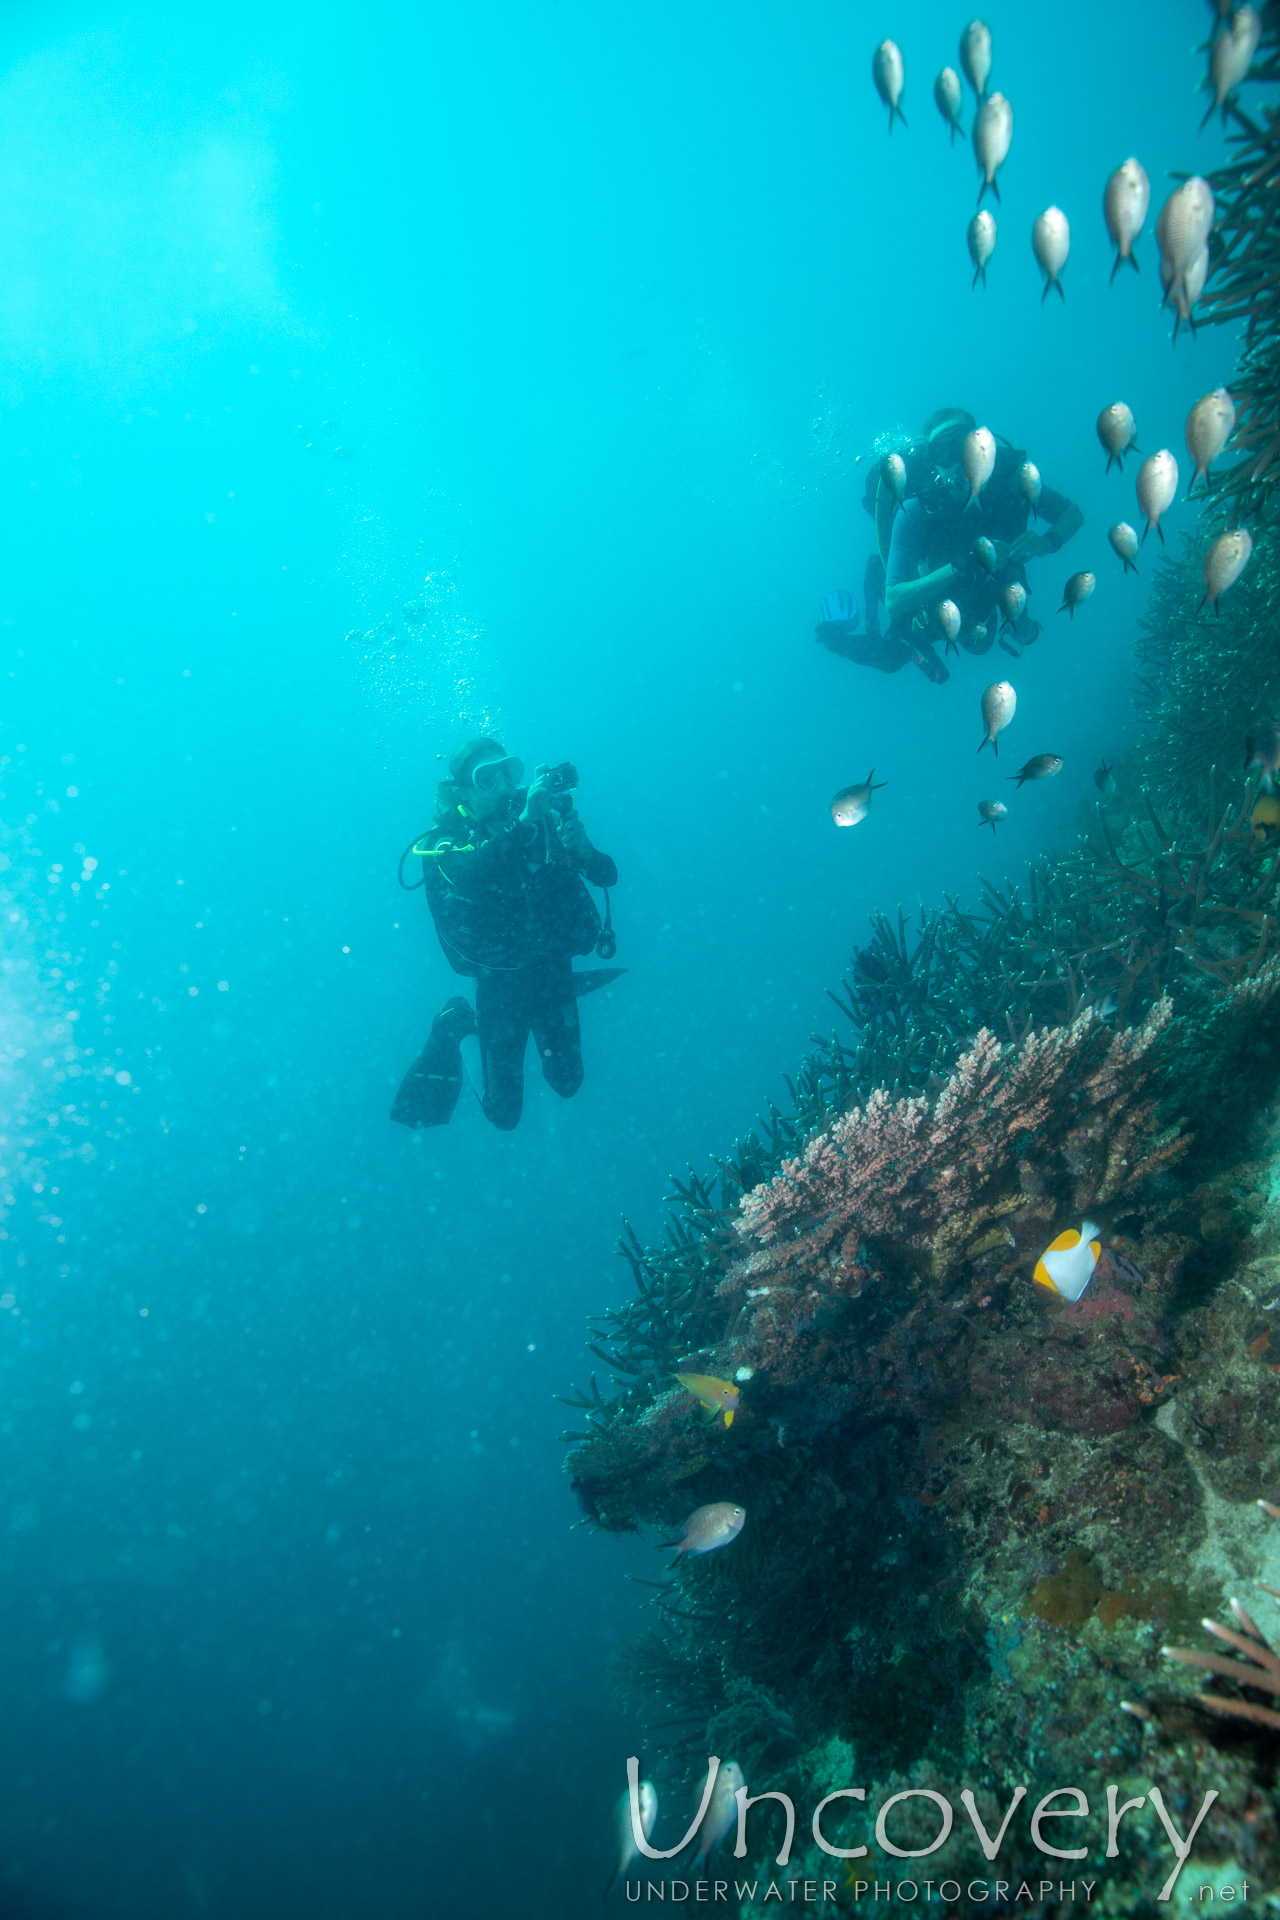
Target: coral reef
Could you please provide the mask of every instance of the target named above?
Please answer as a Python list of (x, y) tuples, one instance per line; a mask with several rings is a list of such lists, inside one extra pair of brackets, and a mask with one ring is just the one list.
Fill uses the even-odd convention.
[[(593, 1327), (592, 1351), (612, 1376), (577, 1394), (567, 1465), (586, 1520), (604, 1532), (679, 1525), (698, 1504), (733, 1499), (748, 1517), (732, 1547), (680, 1565), (656, 1588), (652, 1630), (627, 1662), (657, 1772), (687, 1786), (715, 1752), (737, 1759), (752, 1789), (780, 1788), (809, 1803), (841, 1785), (864, 1787), (869, 1806), (909, 1787), (950, 1794), (972, 1785), (992, 1829), (1016, 1787), (1073, 1783), (1098, 1804), (1159, 1793), (1189, 1826), (1192, 1795), (1215, 1794), (1196, 1839), (1197, 1879), (1216, 1888), (1246, 1878), (1280, 1890), (1280, 1824), (1272, 1794), (1280, 1680), (1280, 1621), (1256, 1623), (1234, 1595), (1243, 1580), (1280, 1590), (1280, 1535), (1259, 1516), (1256, 1490), (1280, 1484), (1280, 834), (1257, 816), (1242, 741), (1255, 715), (1280, 711), (1280, 546), (1266, 523), (1280, 461), (1280, 348), (1273, 213), (1280, 199), (1277, 114), (1255, 121), (1233, 100), (1238, 151), (1213, 182), (1222, 211), (1207, 315), (1250, 322), (1237, 380), (1240, 460), (1216, 477), (1201, 531), (1158, 567), (1138, 653), (1138, 740), (1117, 764), (1118, 790), (1016, 888), (987, 886), (976, 908), (948, 899), (916, 923), (879, 914), (835, 1000), (843, 1030), (815, 1041), (792, 1086), (792, 1111), (772, 1109), (709, 1177), (674, 1182), (665, 1245), (622, 1239), (635, 1293)], [(1148, 1808), (1095, 1903), (1111, 1915), (1156, 1913), (1169, 1842)], [(1104, 1246), (1090, 1285), (1074, 1304), (1031, 1282), (1048, 1242), (1089, 1217)], [(1200, 611), (1203, 548), (1227, 517), (1249, 514), (1254, 561), (1215, 617)], [(734, 1381), (741, 1397), (731, 1430), (706, 1415), (670, 1377), (680, 1368)], [(960, 1827), (927, 1864), (934, 1877), (987, 1868)], [(1236, 1693), (1193, 1695), (1178, 1685), (1161, 1649), (1236, 1685)], [(1271, 1), (1252, 78), (1280, 78), (1280, 6)], [(1023, 1830), (1001, 1858), (1001, 1875), (1038, 1880), (1046, 1864)], [(1187, 1645), (1233, 1599), (1235, 1626), (1211, 1629), (1239, 1658)], [(896, 1863), (877, 1845), (858, 1871), (883, 1877)], [(789, 1871), (831, 1871), (811, 1846)], [(763, 1822), (752, 1857), (769, 1858)]]
[[(1197, 1873), (1280, 1879), (1280, 1829), (1266, 1791), (1268, 1760), (1172, 1684), (1160, 1649), (1185, 1642), (1243, 1578), (1280, 1576), (1252, 1492), (1280, 1471), (1280, 1416), (1271, 1343), (1280, 1335), (1279, 1123), (1269, 1107), (1209, 1146), (1155, 1097), (1168, 1081), (1189, 1085), (1182, 1051), (1204, 1061), (1276, 1019), (1280, 965), (1225, 993), (1217, 1017), (1183, 1027), (1165, 999), (1137, 1027), (1114, 1033), (1096, 1011), (1003, 1045), (982, 1034), (930, 1095), (873, 1096), (824, 1130), (725, 1215), (703, 1205), (700, 1265), (685, 1246), (681, 1319), (700, 1367), (740, 1380), (741, 1406), (728, 1433), (668, 1380), (637, 1372), (619, 1401), (601, 1399), (569, 1458), (585, 1510), (605, 1529), (680, 1522), (702, 1500), (734, 1497), (749, 1517), (734, 1549), (682, 1568), (654, 1597), (655, 1630), (628, 1666), (647, 1694), (648, 1745), (670, 1781), (696, 1777), (710, 1751), (733, 1754), (749, 1779), (810, 1803), (839, 1784), (864, 1786), (869, 1805), (911, 1785), (956, 1795), (964, 1783), (1002, 1809), (1019, 1783), (1079, 1784), (1097, 1808), (1113, 1782), (1127, 1799), (1159, 1787), (1171, 1808), (1211, 1789), (1218, 1794), (1197, 1840)], [(1029, 1283), (1032, 1262), (1058, 1225), (1089, 1207), (1104, 1216), (1106, 1249), (1089, 1290), (1071, 1306)], [(1135, 1824), (1122, 1864), (1105, 1866), (1109, 1913), (1149, 1912), (1170, 1866), (1158, 1823)], [(931, 1874), (984, 1872), (983, 1857), (958, 1832), (929, 1864)], [(1002, 1873), (1038, 1879), (1045, 1866), (1022, 1832), (1002, 1855)], [(751, 1842), (762, 1867), (769, 1853), (762, 1823)], [(895, 1867), (873, 1848), (869, 1872)]]
[[(881, 917), (838, 999), (856, 1032), (820, 1046), (795, 1081), (795, 1109), (739, 1143), (717, 1180), (676, 1181), (666, 1245), (623, 1238), (635, 1296), (602, 1316), (592, 1349), (614, 1378), (581, 1394), (568, 1463), (584, 1513), (601, 1530), (678, 1526), (699, 1503), (732, 1497), (749, 1517), (732, 1549), (680, 1567), (654, 1595), (654, 1629), (626, 1663), (658, 1774), (688, 1784), (711, 1751), (733, 1754), (751, 1782), (804, 1796), (858, 1783), (871, 1801), (909, 1785), (954, 1791), (966, 1781), (1001, 1804), (1053, 1754), (1054, 1778), (1132, 1798), (1154, 1786), (1180, 1807), (1191, 1783), (1218, 1793), (1196, 1843), (1208, 1873), (1280, 1879), (1280, 1832), (1267, 1792), (1266, 1731), (1201, 1706), (1172, 1684), (1161, 1646), (1185, 1643), (1243, 1579), (1280, 1576), (1260, 1531), (1254, 1492), (1280, 1477), (1280, 1410), (1275, 1393), (1280, 1285), (1276, 1098), (1280, 1054), (1275, 849), (1249, 827), (1250, 796), (1225, 722), (1190, 773), (1169, 756), (1165, 710), (1155, 709), (1114, 808), (1035, 872), (1025, 895), (990, 891), (979, 913), (947, 903), (910, 932)], [(1057, 1231), (1088, 1213), (1102, 1226), (1105, 1251), (1086, 1294), (1070, 1306), (1030, 1283), (1033, 1262)], [(1158, 1825), (1147, 1822), (1107, 1880), (1108, 1912), (1143, 1913), (1168, 1870)], [(1185, 689), (1200, 673), (1188, 611), (1195, 547), (1169, 563), (1163, 643)], [(1244, 684), (1276, 642), (1262, 599), (1214, 624)], [(670, 1376), (684, 1366), (736, 1380), (741, 1402), (731, 1431), (707, 1417)], [(956, 1835), (937, 1856), (937, 1872), (984, 1870)], [(1010, 1874), (1043, 1870), (1024, 1835), (1007, 1856)]]

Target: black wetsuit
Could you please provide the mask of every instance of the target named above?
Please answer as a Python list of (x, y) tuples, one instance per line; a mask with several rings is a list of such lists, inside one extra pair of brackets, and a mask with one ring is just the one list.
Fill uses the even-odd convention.
[[(1016, 482), (1025, 453), (1002, 445), (998, 450), (993, 475), (982, 493), (979, 509), (967, 509), (963, 499), (954, 500), (937, 491), (909, 498), (894, 519), (886, 575), (886, 593), (950, 564), (962, 570), (962, 580), (950, 592), (963, 620), (958, 643), (970, 653), (985, 653), (995, 640), (999, 589), (1013, 580), (1027, 586), (1025, 569), (1021, 563), (1009, 564), (988, 576), (970, 560), (974, 544), (981, 535), (1009, 546), (1026, 530), (1030, 509)], [(1046, 486), (1038, 502), (1038, 513), (1052, 524), (1069, 509), (1068, 499)], [(908, 645), (921, 642), (922, 634), (909, 620), (895, 622), (889, 631)], [(1024, 643), (1033, 626), (1025, 612), (1018, 623)], [(919, 624), (928, 645), (926, 621)]]
[[(972, 654), (988, 651), (996, 637), (999, 589), (1012, 580), (1027, 585), (1023, 563), (1007, 564), (993, 576), (985, 575), (971, 560), (974, 542), (982, 535), (1009, 546), (1027, 527), (1030, 507), (1017, 486), (1017, 472), (1026, 457), (1024, 451), (1000, 445), (993, 474), (981, 496), (980, 510), (965, 511), (963, 499), (953, 500), (929, 484), (927, 464), (913, 459), (908, 467), (908, 499), (893, 515), (886, 566), (875, 552), (868, 561), (864, 581), (865, 630), (858, 632), (856, 622), (825, 621), (817, 626), (816, 637), (825, 647), (859, 665), (893, 673), (909, 662), (924, 665), (931, 678), (947, 678), (936, 659), (930, 621), (920, 616), (880, 624), (880, 604), (890, 590), (950, 564), (962, 569), (964, 580), (950, 591), (961, 615), (960, 646)], [(1071, 505), (1065, 496), (1045, 486), (1038, 501), (1038, 515), (1054, 523)], [(1033, 639), (1037, 626), (1025, 611), (1014, 629), (1013, 652)], [(875, 474), (871, 475), (865, 505), (876, 518)]]
[[(583, 1075), (573, 955), (591, 953), (601, 930), (600, 917), (583, 881), (611, 888), (618, 878), (614, 861), (594, 849), (580, 864), (567, 855), (555, 827), (539, 822), (492, 829), (458, 816), (429, 835), (423, 866), (427, 899), (442, 947), (454, 971), (476, 979), (475, 1025), (468, 1024), (466, 1004), (451, 1003), (437, 1018), (423, 1051), (400, 1087), (391, 1117), (415, 1128), (443, 1124), (451, 1117), (462, 1082), (459, 1039), (472, 1030), (478, 1033), (483, 1076), (482, 1107), (492, 1123), (505, 1131), (516, 1127), (522, 1111), (524, 1054), (532, 1033), (545, 1080), (565, 1099), (578, 1091)], [(524, 796), (518, 794), (513, 811), (518, 814)]]

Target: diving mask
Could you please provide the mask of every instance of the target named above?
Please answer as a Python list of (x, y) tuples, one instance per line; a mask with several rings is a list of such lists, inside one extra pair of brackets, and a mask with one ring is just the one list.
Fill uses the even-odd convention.
[(489, 796), (501, 793), (514, 793), (519, 787), (524, 777), (524, 767), (522, 761), (513, 756), (482, 762), (472, 770), (471, 785), (478, 793)]
[(937, 491), (952, 500), (960, 500), (968, 491), (968, 484), (962, 466), (958, 463), (945, 465), (937, 465), (932, 470), (933, 484)]

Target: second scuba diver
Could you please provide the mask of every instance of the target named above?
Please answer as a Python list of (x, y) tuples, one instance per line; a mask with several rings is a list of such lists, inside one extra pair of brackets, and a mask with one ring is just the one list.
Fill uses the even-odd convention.
[(570, 796), (578, 778), (573, 767), (541, 768), (525, 787), (523, 765), (491, 737), (463, 741), (451, 754), (448, 779), (437, 784), (435, 826), (411, 848), (422, 860), (426, 897), (442, 948), (454, 971), (475, 979), (475, 1007), (458, 995), (437, 1014), (423, 1049), (400, 1085), (390, 1118), (415, 1130), (448, 1123), (462, 1086), (461, 1040), (478, 1034), (483, 1078), (482, 1110), (503, 1131), (516, 1127), (522, 1111), (524, 1055), (532, 1033), (546, 1082), (564, 1098), (572, 1098), (583, 1078), (577, 997), (618, 977), (619, 969), (574, 972), (570, 959), (595, 951), (609, 959), (614, 951), (611, 922), (602, 920), (584, 881), (607, 890), (617, 883), (616, 863), (592, 846)]
[[(856, 606), (848, 594), (829, 594), (815, 635), (823, 645), (856, 663), (891, 673), (911, 661), (937, 684), (950, 677), (934, 649), (934, 609), (944, 600), (954, 601), (962, 620), (957, 643), (971, 654), (986, 653), (996, 638), (999, 590), (1014, 580), (1026, 587), (1026, 562), (1058, 551), (1084, 523), (1080, 508), (1047, 485), (1041, 490), (1036, 511), (1050, 524), (1043, 534), (1028, 529), (1029, 505), (1016, 480), (1027, 454), (998, 441), (995, 468), (980, 497), (981, 512), (965, 512), (968, 485), (960, 462), (964, 438), (977, 425), (971, 413), (951, 406), (929, 416), (920, 441), (904, 452), (906, 483), (904, 500), (898, 506), (877, 467), (872, 467), (863, 501), (876, 526), (877, 549), (868, 562), (864, 583), (866, 622), (860, 633)], [(1008, 650), (1018, 653), (1038, 636), (1041, 626), (1024, 610), (1014, 624)], [(995, 545), (998, 563), (993, 574), (984, 570), (974, 555), (974, 542), (984, 535)]]

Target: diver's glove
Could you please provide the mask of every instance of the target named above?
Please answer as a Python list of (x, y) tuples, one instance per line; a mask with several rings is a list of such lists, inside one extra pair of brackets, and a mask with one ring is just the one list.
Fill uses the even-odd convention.
[(559, 826), (559, 836), (562, 847), (568, 856), (580, 864), (590, 859), (594, 849), (577, 813), (573, 812), (561, 818)]
[(979, 589), (987, 586), (991, 577), (978, 559), (974, 551), (970, 548), (959, 561), (952, 563), (952, 571), (955, 576), (955, 585), (962, 589)]
[(1041, 534), (1028, 528), (1013, 542), (1008, 551), (1008, 561), (1016, 564), (1036, 559), (1057, 552), (1063, 542), (1051, 538), (1051, 533)]
[(544, 776), (538, 775), (528, 788), (524, 805), (520, 815), (520, 824), (526, 826), (535, 825), (544, 821), (554, 808), (555, 795), (551, 786)]

